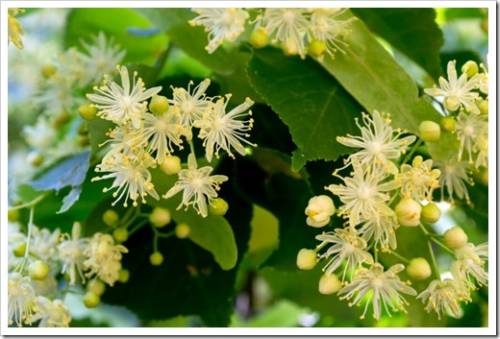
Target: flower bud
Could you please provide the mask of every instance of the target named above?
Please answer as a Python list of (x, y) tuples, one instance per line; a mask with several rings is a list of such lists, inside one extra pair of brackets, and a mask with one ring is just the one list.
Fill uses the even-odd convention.
[(30, 164), (34, 167), (38, 167), (42, 165), (44, 161), (44, 159), (43, 155), (36, 151), (31, 151), (33, 152), (30, 152), (27, 159)]
[(124, 227), (118, 227), (120, 228), (116, 228), (113, 232), (113, 236), (115, 240), (119, 243), (121, 243), (125, 242), (128, 238), (128, 230)]
[(488, 17), (486, 17), (488, 16), (484, 17), (481, 21), (480, 25), (481, 29), (484, 33), (488, 34)]
[(410, 227), (418, 226), (420, 223), (421, 207), (419, 203), (414, 200), (410, 198), (404, 198), (396, 205), (395, 210), (400, 225), (405, 226), (412, 226)]
[(251, 45), (255, 48), (262, 48), (268, 45), (269, 43), (269, 37), (266, 31), (263, 27), (259, 27), (253, 31), (250, 36), (249, 41)]
[(186, 223), (181, 223), (176, 226), (175, 231), (176, 236), (181, 239), (184, 239), (188, 237), (190, 233), (190, 229), (189, 225), (185, 224)]
[(42, 76), (46, 79), (48, 79), (57, 73), (57, 69), (54, 65), (50, 64), (49, 64), (42, 66), (41, 72)]
[(173, 175), (178, 173), (181, 169), (181, 160), (178, 156), (167, 155), (165, 158), (164, 162), (162, 163), (160, 167), (165, 174), (169, 175)]
[(95, 279), (90, 281), (89, 281), (86, 287), (88, 292), (90, 292), (100, 297), (101, 296), (102, 296), (105, 291), (106, 287), (104, 283), (100, 280), (99, 279)]
[(315, 251), (310, 249), (302, 248), (298, 253), (296, 261), (297, 267), (302, 270), (310, 270), (314, 268), (318, 260), (317, 261), (317, 256)]
[(443, 117), (441, 121), (441, 126), (447, 131), (452, 133), (456, 131), (456, 120), (454, 117), (450, 116), (445, 116), (447, 117)]
[(468, 237), (461, 227), (457, 226), (455, 226), (446, 231), (443, 237), (444, 243), (447, 246), (452, 249), (458, 249), (462, 247), (467, 244), (468, 240)]
[(161, 115), (168, 111), (169, 107), (168, 99), (164, 96), (156, 95), (154, 95), (151, 99), (149, 106), (149, 109), (153, 114), (157, 115)]
[(83, 300), (83, 302), (86, 307), (89, 308), (95, 308), (100, 302), (100, 297), (96, 294), (92, 292), (88, 292), (84, 295)]
[(151, 265), (155, 266), (159, 266), (163, 263), (164, 259), (163, 255), (159, 252), (153, 252), (150, 256), (150, 261)]
[(97, 109), (95, 105), (91, 104), (84, 104), (80, 106), (79, 105), (78, 111), (81, 117), (86, 120), (91, 120), (95, 118), (97, 113)]
[(19, 210), (17, 209), (9, 209), (8, 212), (8, 221), (11, 222), (15, 222), (19, 220)]
[(69, 120), (70, 122), (71, 116), (65, 111), (61, 112), (55, 117), (55, 118), (53, 122), (53, 127), (56, 129), (58, 129), (65, 125)]
[(426, 205), (422, 207), (421, 215), (421, 219), (424, 223), (433, 224), (437, 222), (440, 218), (441, 214), (441, 212), (438, 206), (434, 203), (431, 202)]
[(435, 142), (439, 140), (440, 138), (441, 130), (439, 124), (436, 123), (432, 121), (426, 120), (428, 121), (424, 121), (420, 124), (419, 129), (421, 139), (427, 142)]
[(81, 135), (78, 140), (79, 145), (83, 147), (90, 145), (90, 137), (89, 139), (88, 135)]
[(126, 269), (122, 269), (119, 271), (119, 275), (118, 280), (120, 283), (127, 283), (129, 280), (130, 276), (130, 272)]
[(407, 272), (410, 277), (415, 280), (424, 280), (430, 277), (432, 273), (431, 267), (426, 259), (421, 257), (417, 257), (419, 258), (413, 258), (408, 265), (406, 269)]
[(468, 78), (470, 78), (477, 74), (479, 70), (477, 63), (471, 60), (469, 60), (461, 67), (462, 73), (466, 73)]
[(88, 135), (88, 127), (86, 122), (82, 122), (78, 127), (77, 132), (79, 135)]
[(25, 254), (26, 248), (26, 244), (27, 243), (23, 242), (21, 243), (13, 249), (13, 254), (17, 257), (23, 257)]
[(106, 225), (111, 227), (116, 225), (117, 224), (119, 220), (119, 216), (117, 212), (111, 209), (108, 209), (103, 213), (102, 220)]
[(488, 115), (489, 109), (488, 104), (489, 106), (489, 102), (488, 99), (483, 99), (485, 100), (480, 100), (478, 104), (478, 108), (479, 108), (481, 114), (486, 115)]
[(161, 228), (165, 226), (171, 222), (171, 214), (169, 210), (161, 207), (155, 207), (152, 211), (149, 217), (149, 219), (152, 225), (158, 228)]
[(225, 215), (229, 207), (227, 202), (224, 199), (220, 198), (216, 198), (211, 201), (211, 202), (209, 206), (209, 211), (212, 215), (223, 216)]
[(49, 268), (48, 264), (43, 261), (39, 260), (36, 261), (30, 264), (29, 268), (29, 272), (30, 276), (33, 280), (42, 280), (46, 278), (49, 272)]
[(449, 96), (444, 99), (444, 105), (446, 109), (450, 112), (455, 112), (460, 106), (460, 102), (457, 97), (453, 96)]
[(309, 45), (308, 50), (310, 55), (312, 55), (314, 57), (321, 57), (326, 51), (326, 49), (327, 47), (325, 42), (320, 40), (312, 40)]
[(326, 225), (330, 222), (330, 218), (335, 212), (335, 208), (334, 204), (332, 200), (329, 196), (325, 195), (321, 195), (310, 198), (308, 205), (305, 210), (307, 217), (306, 221), (307, 225), (314, 227), (322, 227)]
[(488, 186), (488, 168), (482, 167), (481, 167), (477, 175), (477, 180), (478, 178), (479, 182), (486, 186)]
[(318, 289), (321, 294), (325, 295), (329, 295), (335, 293), (341, 289), (342, 285), (341, 281), (339, 280), (335, 274), (324, 274), (320, 279)]

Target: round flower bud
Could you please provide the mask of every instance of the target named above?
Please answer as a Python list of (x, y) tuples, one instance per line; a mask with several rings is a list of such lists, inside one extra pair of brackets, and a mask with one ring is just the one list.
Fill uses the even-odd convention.
[(83, 302), (86, 308), (95, 308), (100, 302), (100, 296), (92, 292), (87, 292), (84, 296), (83, 298)]
[(324, 274), (320, 279), (318, 289), (321, 294), (328, 295), (335, 293), (341, 289), (342, 285), (341, 281), (338, 278), (335, 274)]
[(124, 227), (117, 227), (113, 232), (113, 236), (115, 240), (119, 243), (121, 243), (125, 242), (128, 238), (128, 230)]
[(23, 257), (25, 255), (26, 247), (26, 243), (24, 242), (22, 243), (21, 243), (13, 249), (13, 254), (17, 257)]
[(80, 146), (84, 147), (89, 145), (90, 143), (90, 139), (87, 135), (83, 135), (79, 137), (78, 141)]
[(175, 228), (175, 233), (178, 238), (183, 239), (187, 238), (188, 237), (190, 233), (190, 226), (184, 223), (180, 223), (182, 224), (178, 224)]
[(84, 122), (82, 123), (78, 126), (77, 133), (80, 135), (88, 135), (88, 128), (87, 123)]
[(120, 283), (125, 283), (129, 281), (130, 276), (130, 272), (126, 269), (122, 269), (119, 271), (119, 275), (118, 280)]
[(108, 226), (114, 226), (118, 223), (119, 219), (119, 216), (117, 212), (111, 209), (107, 209), (103, 214), (102, 219), (104, 223)]
[(462, 247), (467, 244), (468, 240), (468, 237), (461, 227), (457, 226), (455, 226), (446, 231), (443, 237), (444, 243), (447, 246), (452, 249), (458, 249)]
[(488, 185), (488, 168), (482, 167), (481, 167), (477, 175), (477, 180), (478, 178), (479, 182), (486, 186)]
[(440, 138), (441, 130), (439, 124), (436, 123), (432, 121), (424, 121), (420, 124), (419, 129), (421, 139), (427, 142), (435, 142), (439, 140)]
[(450, 112), (453, 112), (457, 110), (460, 106), (460, 102), (457, 97), (453, 96), (449, 96), (444, 99), (444, 105), (446, 109)]
[(30, 152), (27, 159), (30, 164), (34, 167), (38, 167), (42, 165), (44, 161), (44, 159), (43, 155), (36, 151), (31, 151), (33, 152)]
[(421, 257), (417, 257), (419, 258), (413, 258), (408, 265), (406, 269), (407, 272), (410, 277), (415, 280), (424, 280), (430, 277), (432, 273), (431, 267), (426, 259)]
[(420, 225), (421, 205), (417, 202), (410, 198), (404, 198), (396, 205), (395, 210), (399, 224), (403, 226), (410, 226), (412, 227)]
[(165, 96), (155, 95), (151, 98), (151, 100), (149, 105), (149, 109), (153, 114), (157, 115), (161, 115), (166, 112), (168, 111), (169, 105), (168, 100)]
[(484, 33), (488, 34), (488, 17), (486, 17), (488, 16), (484, 17), (481, 21), (480, 25), (481, 29)]
[(71, 116), (65, 111), (61, 112), (54, 118), (53, 125), (56, 129), (60, 128), (66, 124), (71, 118)]
[(150, 261), (151, 265), (155, 266), (159, 266), (163, 263), (164, 259), (163, 255), (159, 252), (153, 252), (150, 256)]
[(78, 111), (81, 117), (86, 120), (91, 120), (95, 118), (97, 113), (97, 108), (92, 104), (84, 104), (80, 106), (79, 105)]
[(422, 207), (421, 215), (421, 219), (424, 223), (433, 224), (437, 222), (440, 218), (441, 214), (441, 212), (439, 208), (436, 204), (431, 202), (426, 205)]
[(211, 202), (209, 206), (209, 211), (212, 215), (223, 216), (225, 215), (229, 207), (227, 202), (224, 199), (220, 198), (216, 198), (211, 201)]
[(480, 100), (478, 104), (478, 108), (479, 108), (481, 114), (486, 115), (488, 115), (489, 109), (488, 104), (489, 106), (489, 102), (488, 99), (483, 99), (485, 100)]
[(307, 217), (306, 221), (307, 225), (314, 227), (322, 227), (326, 225), (330, 222), (330, 218), (335, 212), (335, 208), (334, 204), (332, 200), (329, 196), (325, 195), (321, 195), (310, 198), (308, 205), (305, 210)]
[(441, 126), (447, 131), (452, 133), (456, 131), (456, 120), (454, 117), (450, 116), (445, 116), (447, 117), (443, 117), (441, 121)]
[(152, 225), (158, 228), (161, 228), (165, 226), (171, 222), (171, 214), (169, 210), (161, 207), (155, 207), (152, 211), (149, 217), (149, 221), (150, 221)]
[(462, 73), (466, 73), (468, 78), (470, 78), (477, 74), (479, 70), (477, 63), (471, 60), (469, 60), (461, 67)]
[(90, 292), (98, 296), (102, 296), (104, 294), (106, 287), (104, 283), (100, 280), (98, 279), (94, 279), (90, 281), (89, 281), (86, 287), (88, 292)]
[(312, 40), (309, 45), (308, 50), (310, 55), (312, 55), (314, 57), (319, 57), (323, 55), (326, 51), (326, 49), (327, 47), (325, 42), (320, 40)]
[(51, 64), (47, 64), (47, 65), (42, 66), (41, 73), (43, 77), (47, 79), (53, 76), (53, 75), (57, 73), (57, 69), (55, 66)]
[(43, 261), (39, 260), (36, 261), (30, 264), (29, 268), (29, 272), (30, 276), (33, 280), (42, 280), (46, 278), (49, 272), (49, 268), (48, 264)]
[(297, 267), (302, 270), (310, 270), (314, 268), (318, 260), (317, 261), (317, 256), (315, 251), (310, 249), (302, 248), (298, 253), (296, 261)]
[(255, 48), (262, 48), (268, 45), (269, 43), (269, 37), (267, 33), (263, 27), (259, 27), (253, 31), (250, 36), (249, 41), (251, 45)]
[(17, 209), (9, 209), (8, 212), (8, 221), (11, 222), (15, 222), (19, 220), (19, 210)]
[(165, 174), (169, 175), (173, 175), (178, 173), (181, 169), (181, 160), (178, 156), (167, 155), (165, 158), (164, 162), (160, 165), (160, 167)]

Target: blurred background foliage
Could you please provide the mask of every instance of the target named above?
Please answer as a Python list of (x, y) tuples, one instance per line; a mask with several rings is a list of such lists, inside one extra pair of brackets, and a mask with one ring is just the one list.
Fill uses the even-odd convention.
[[(130, 282), (107, 290), (102, 304), (93, 310), (86, 310), (77, 294), (66, 299), (73, 316), (72, 326), (147, 326), (158, 327), (181, 326), (382, 326), (485, 326), (487, 319), (487, 288), (474, 292), (474, 301), (464, 306), (464, 316), (459, 319), (448, 318), (438, 321), (434, 315), (427, 315), (420, 304), (412, 301), (408, 315), (385, 316), (379, 321), (359, 320), (359, 310), (350, 308), (335, 296), (323, 296), (316, 289), (321, 270), (318, 266), (312, 273), (296, 270), (295, 259), (298, 248), (314, 246), (316, 230), (305, 226), (303, 211), (310, 196), (321, 191), (325, 182), (331, 182), (330, 173), (338, 154), (331, 154), (330, 162), (316, 159), (330, 159), (323, 153), (308, 155), (310, 162), (299, 171), (291, 171), (292, 156), (296, 169), (304, 165), (298, 154), (309, 147), (296, 137), (283, 114), (280, 120), (273, 110), (280, 111), (280, 106), (269, 107), (263, 103), (274, 99), (262, 96), (287, 94), (263, 91), (264, 87), (276, 85), (259, 78), (259, 71), (272, 72), (279, 78), (286, 67), (302, 74), (318, 73), (315, 79), (323, 86), (340, 86), (335, 80), (309, 60), (304, 62), (264, 51), (253, 61), (247, 46), (236, 49), (221, 49), (209, 56), (203, 48), (207, 39), (202, 30), (186, 29), (191, 13), (187, 10), (93, 9), (92, 8), (27, 10), (20, 20), (26, 32), (24, 50), (9, 48), (9, 190), (32, 174), (25, 162), (27, 147), (21, 136), (22, 127), (36, 121), (37, 111), (31, 100), (42, 65), (49, 63), (63, 50), (101, 31), (113, 37), (127, 52), (125, 63), (139, 65), (147, 85), (160, 84), (169, 95), (170, 85), (185, 85), (189, 79), (213, 78), (217, 93), (233, 92), (235, 102), (247, 96), (255, 99), (253, 140), (259, 145), (249, 157), (221, 161), (217, 171), (230, 173), (231, 181), (221, 190), (221, 196), (231, 203), (226, 219), (233, 229), (238, 255), (236, 266), (228, 270), (223, 270), (209, 253), (189, 240), (168, 239), (160, 244), (167, 263), (158, 268), (147, 264), (151, 243), (148, 228), (138, 232), (125, 243), (131, 253), (124, 258), (124, 266), (131, 271)], [(449, 60), (456, 59), (458, 68), (469, 59), (485, 63), (487, 55), (487, 10), (474, 8), (438, 9), (358, 9), (353, 11), (367, 26), (381, 44), (416, 82), (420, 88), (429, 87), (443, 73)], [(102, 185), (91, 182), (86, 178), (80, 199), (67, 213), (57, 215), (62, 195), (52, 194), (38, 209), (36, 223), (44, 227), (68, 229), (75, 220), (84, 221), (88, 232), (105, 228), (99, 220), (100, 213), (109, 205), (109, 197), (101, 195)], [(462, 226), (475, 244), (487, 240), (487, 187), (478, 184), (470, 189), (475, 206), (441, 204), (447, 212), (436, 226), (440, 233), (456, 224)], [(362, 110), (362, 106), (347, 94), (334, 103), (354, 112)], [(168, 48), (168, 57), (158, 72), (147, 72)], [(35, 194), (26, 187), (17, 192), (19, 198), (27, 200)], [(403, 230), (397, 237), (416, 240), (412, 230)], [(438, 261), (444, 268), (449, 265), (447, 256), (439, 256)], [(296, 82), (298, 92), (310, 82)], [(414, 256), (413, 247), (400, 250)], [(336, 127), (349, 130), (347, 123)], [(247, 73), (249, 61), (254, 68)], [(330, 133), (326, 124), (324, 133)]]

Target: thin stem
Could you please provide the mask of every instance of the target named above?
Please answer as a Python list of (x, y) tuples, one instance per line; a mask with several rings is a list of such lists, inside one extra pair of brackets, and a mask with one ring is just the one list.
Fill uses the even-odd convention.
[(455, 256), (455, 252), (442, 243), (441, 241), (436, 238), (437, 237), (432, 236), (431, 239), (431, 240), (443, 249), (452, 255)]
[(153, 248), (154, 252), (158, 252), (158, 235), (155, 231), (153, 241)]
[(429, 232), (425, 227), (424, 225), (420, 223), (419, 226), (421, 230), (422, 230), (425, 235), (429, 237), (430, 236)]
[(19, 271), (22, 273), (28, 260), (29, 252), (30, 248), (30, 244), (32, 229), (34, 225), (33, 223), (34, 215), (34, 206), (32, 206), (30, 210), (27, 235), (26, 246), (24, 255), (22, 263), (20, 264)]
[(390, 254), (391, 254), (402, 261), (406, 264), (407, 264), (411, 261), (410, 260), (396, 252), (395, 251), (391, 251)]
[(24, 204), (19, 205), (11, 207), (10, 209), (12, 210), (16, 210), (24, 208), (31, 207), (35, 205), (45, 198), (48, 194), (49, 193), (44, 193), (31, 200), (31, 201)]
[(428, 247), (430, 255), (433, 268), (435, 272), (435, 275), (437, 279), (440, 279), (440, 275), (439, 270), (437, 263), (432, 246), (431, 240), (430, 242), (428, 239)]
[(174, 235), (175, 234), (175, 230), (173, 231), (171, 231), (166, 233), (162, 233), (158, 231), (156, 231), (156, 235), (159, 237), (164, 238), (168, 238)]
[(129, 233), (129, 237), (141, 228), (149, 222), (146, 220), (144, 220), (138, 224), (132, 228), (132, 229)]
[(375, 262), (378, 262), (378, 250), (375, 246), (374, 251)]
[(422, 145), (423, 141), (422, 139), (419, 139), (410, 150), (408, 153), (405, 157), (402, 163), (403, 164), (407, 163), (411, 158), (412, 156), (420, 145)]

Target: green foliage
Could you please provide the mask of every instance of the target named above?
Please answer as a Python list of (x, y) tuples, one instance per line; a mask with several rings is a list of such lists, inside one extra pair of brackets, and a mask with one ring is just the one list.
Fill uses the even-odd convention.
[(342, 87), (336, 80), (327, 74), (312, 60), (301, 60), (297, 57), (292, 58), (284, 56), (282, 52), (270, 49), (255, 51), (249, 66), (249, 74), (252, 84), (257, 91), (288, 126), (293, 139), (298, 148), (294, 153), (292, 159), (292, 166), (296, 171), (303, 167), (307, 161), (320, 159), (335, 160), (339, 155), (347, 153), (348, 149), (337, 142), (334, 137), (355, 131), (354, 117), (358, 116), (362, 108)]
[(426, 8), (355, 8), (351, 11), (357, 16), (364, 21), (368, 28), (391, 44), (394, 47), (412, 59), (436, 79), (441, 74), (439, 58), (439, 51), (443, 44), (443, 37), (441, 32), (435, 21), (436, 14), (434, 9)]

